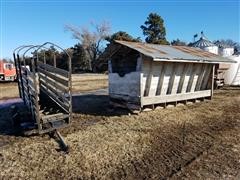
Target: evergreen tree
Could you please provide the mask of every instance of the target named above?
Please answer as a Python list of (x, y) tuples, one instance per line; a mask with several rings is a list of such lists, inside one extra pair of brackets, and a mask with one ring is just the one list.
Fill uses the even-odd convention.
[(166, 45), (170, 43), (166, 40), (166, 30), (164, 26), (164, 21), (161, 16), (160, 16), (156, 13), (150, 13), (145, 22), (144, 25), (141, 26), (141, 28), (143, 31), (143, 35), (148, 37), (146, 37), (145, 41), (148, 43), (160, 44), (164, 44)]
[(126, 32), (124, 31), (119, 31), (115, 33), (110, 36), (109, 36), (105, 39), (110, 42), (110, 43), (114, 41), (115, 40), (129, 41), (132, 42), (141, 42), (141, 41), (140, 37), (136, 38), (133, 37)]

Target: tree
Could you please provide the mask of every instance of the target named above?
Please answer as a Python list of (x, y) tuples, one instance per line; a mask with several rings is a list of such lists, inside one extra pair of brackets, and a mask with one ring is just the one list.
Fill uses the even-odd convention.
[(166, 30), (164, 26), (164, 21), (161, 16), (160, 16), (156, 13), (150, 13), (143, 25), (140, 26), (143, 31), (143, 35), (146, 36), (147, 36), (145, 40), (147, 43), (162, 44), (169, 44), (165, 37), (166, 35)]
[(72, 62), (73, 72), (76, 72), (80, 70), (83, 71), (87, 70), (89, 66), (89, 62), (86, 57), (86, 53), (83, 46), (79, 43), (74, 46), (75, 47), (70, 48), (72, 57)]
[(98, 24), (94, 23), (90, 23), (93, 27), (94, 31), (91, 31), (87, 28), (81, 27), (77, 27), (70, 25), (66, 25), (65, 28), (67, 30), (71, 32), (72, 32), (73, 38), (77, 39), (83, 47), (86, 52), (86, 56), (89, 61), (89, 65), (88, 69), (92, 71), (94, 71), (94, 67), (97, 62), (97, 60), (99, 56), (102, 52), (102, 43), (106, 38), (109, 34), (110, 30), (110, 24), (105, 21), (102, 22)]
[(182, 41), (178, 39), (174, 40), (171, 42), (171, 45), (176, 46), (187, 46), (186, 42)]
[(119, 31), (115, 33), (110, 36), (109, 36), (105, 39), (110, 42), (110, 43), (114, 41), (115, 40), (129, 41), (132, 42), (141, 42), (141, 41), (140, 37), (136, 38), (134, 38), (126, 32), (124, 31)]
[(227, 40), (222, 39), (221, 40), (217, 40), (213, 42), (215, 43), (220, 42), (221, 43), (229, 46), (234, 48), (234, 53), (239, 53), (240, 51), (240, 43), (238, 42), (236, 42), (230, 39), (225, 39)]

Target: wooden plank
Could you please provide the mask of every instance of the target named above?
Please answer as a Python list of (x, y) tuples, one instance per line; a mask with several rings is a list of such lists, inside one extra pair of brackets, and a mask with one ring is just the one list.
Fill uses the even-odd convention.
[(68, 80), (60, 78), (60, 77), (53, 74), (43, 69), (39, 68), (38, 67), (39, 72), (40, 72), (46, 75), (50, 78), (64, 85), (64, 86), (68, 86)]
[(58, 96), (57, 96), (47, 89), (46, 87), (42, 86), (41, 90), (47, 95), (55, 102), (62, 108), (67, 112), (69, 112), (69, 104), (66, 104), (58, 99)]
[(65, 93), (69, 93), (69, 87), (63, 86), (61, 83), (61, 85), (55, 81), (53, 81), (53, 80), (49, 78), (44, 76), (43, 74), (39, 73), (40, 81), (41, 82), (46, 82), (50, 84), (54, 87), (55, 87), (61, 91)]
[(159, 76), (159, 79), (157, 87), (156, 95), (160, 95), (161, 93), (163, 83), (165, 71), (167, 63), (161, 62), (162, 66)]
[(195, 90), (195, 88), (197, 84), (198, 79), (201, 73), (202, 65), (204, 64), (196, 64), (196, 70), (194, 74), (192, 85), (190, 91), (190, 92), (194, 92)]
[(156, 96), (156, 94), (158, 86), (159, 78), (160, 78), (159, 76), (159, 72), (161, 72), (162, 66), (163, 65), (159, 62), (153, 62), (152, 69), (152, 77), (151, 84), (149, 92), (149, 96)]
[(182, 93), (183, 85), (186, 75), (188, 69), (190, 65), (189, 63), (185, 63), (184, 66), (184, 68), (182, 74), (180, 78), (178, 87), (177, 92), (178, 93)]
[(53, 57), (53, 65), (55, 69), (56, 67), (56, 54), (54, 52)]
[(65, 102), (63, 103), (65, 103), (69, 104), (69, 100), (66, 98), (64, 93), (57, 91), (57, 89), (53, 89), (55, 88), (51, 86), (45, 82), (41, 82), (46, 88), (54, 94), (58, 96), (58, 98), (59, 98)]
[(173, 65), (172, 70), (172, 71), (169, 81), (168, 85), (167, 94), (171, 94), (172, 92), (173, 84), (175, 79), (175, 75), (177, 66), (177, 63), (172, 63), (172, 67)]
[(148, 61), (150, 62), (148, 74), (145, 86), (144, 95), (145, 96), (149, 96), (149, 92), (151, 87), (152, 75), (153, 77), (152, 72), (152, 67), (153, 61), (151, 60), (152, 61)]
[(213, 97), (214, 83), (214, 78), (215, 70), (215, 66), (214, 64), (212, 68), (212, 72), (211, 85), (211, 99)]
[(142, 97), (141, 100), (143, 105), (147, 105), (163, 103), (172, 102), (181, 101), (191, 99), (193, 99), (205, 97), (210, 97), (211, 95), (211, 90), (205, 90), (203, 91), (191, 92), (187, 93), (175, 94), (163, 95), (152, 97)]
[(166, 95), (167, 93), (168, 87), (172, 72), (173, 66), (173, 64), (172, 63), (168, 63), (165, 65), (166, 69), (164, 75), (163, 83), (161, 91), (161, 95)]
[(195, 91), (199, 91), (203, 80), (204, 76), (206, 72), (207, 68), (208, 65), (206, 64), (202, 64), (202, 66), (200, 74), (198, 78), (197, 83), (195, 89)]
[(207, 85), (209, 80), (210, 77), (211, 79), (210, 74), (212, 69), (212, 65), (210, 64), (208, 64), (206, 72), (204, 76), (202, 84), (200, 89), (203, 90), (207, 89)]
[(60, 75), (66, 77), (64, 78), (68, 78), (70, 74), (68, 71), (55, 67), (51, 66), (52, 65), (45, 64), (39, 61), (39, 67), (50, 72), (59, 74)]
[(189, 78), (187, 89), (186, 92), (190, 92), (190, 91), (192, 87), (193, 82), (195, 74), (196, 74), (197, 66), (197, 64), (193, 64), (193, 66), (191, 70), (190, 76), (190, 80)]

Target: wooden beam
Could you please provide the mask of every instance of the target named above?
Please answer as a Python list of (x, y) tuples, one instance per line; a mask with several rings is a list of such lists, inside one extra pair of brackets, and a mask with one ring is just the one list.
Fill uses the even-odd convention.
[(195, 89), (195, 91), (199, 91), (201, 87), (203, 79), (207, 69), (208, 64), (202, 64), (202, 66), (200, 74), (199, 74)]
[(182, 91), (182, 89), (185, 78), (187, 71), (191, 64), (189, 63), (185, 63), (182, 75), (181, 75), (178, 87), (177, 92), (177, 93), (181, 93)]
[(175, 78), (176, 71), (175, 73), (178, 64), (176, 63), (171, 63), (172, 68), (172, 72), (170, 77), (168, 85), (167, 94), (171, 94), (172, 92), (173, 85)]
[(162, 66), (160, 73), (161, 72), (159, 75), (159, 79), (157, 87), (156, 95), (160, 95), (162, 90), (163, 83), (165, 71), (166, 69), (167, 63), (163, 62), (161, 62)]
[(207, 85), (209, 80), (209, 78), (213, 77), (211, 76), (210, 75), (212, 69), (212, 65), (210, 64), (208, 64), (207, 67), (206, 73), (205, 73), (202, 84), (200, 88), (200, 90), (206, 90), (207, 89)]
[(153, 77), (152, 71), (152, 67), (153, 61), (151, 60), (150, 62), (148, 74), (145, 86), (144, 95), (145, 96), (149, 96), (149, 92), (151, 87), (152, 75)]
[(213, 97), (214, 83), (214, 79), (215, 69), (215, 65), (213, 65), (212, 69), (212, 73), (211, 86), (211, 99)]
[(43, 64), (43, 63), (39, 61), (38, 63), (40, 68), (41, 68), (50, 72), (59, 74), (60, 75), (66, 77), (64, 78), (68, 78), (70, 75), (70, 73), (68, 71), (58, 68), (52, 66), (47, 64)]
[(50, 78), (64, 85), (64, 86), (68, 86), (68, 80), (66, 79), (64, 79), (59, 76), (57, 76), (43, 69), (39, 68), (38, 67), (39, 72), (44, 74)]
[(142, 97), (141, 100), (143, 105), (147, 105), (163, 103), (173, 102), (186, 100), (191, 99), (201, 98), (206, 97), (210, 97), (211, 95), (211, 90), (205, 90), (203, 91), (191, 92), (187, 93), (175, 94), (163, 95), (152, 97)]
[(190, 92), (191, 90), (192, 85), (193, 83), (194, 77), (196, 73), (197, 68), (197, 64), (193, 64), (191, 71), (191, 73), (189, 74), (191, 74), (188, 84), (186, 92)]
[(46, 76), (42, 75), (44, 74), (39, 73), (39, 76), (40, 82), (45, 82), (50, 84), (54, 87), (56, 87), (56, 88), (64, 93), (68, 93), (69, 91), (69, 87), (67, 86), (63, 86), (62, 84), (58, 83), (55, 81), (51, 79)]

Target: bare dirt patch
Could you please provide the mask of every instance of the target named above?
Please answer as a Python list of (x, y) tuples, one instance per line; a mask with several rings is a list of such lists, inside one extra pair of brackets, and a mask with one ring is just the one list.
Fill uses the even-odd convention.
[[(92, 109), (91, 111), (75, 112), (72, 125), (68, 128), (61, 131), (71, 149), (68, 155), (58, 151), (59, 148), (57, 143), (46, 135), (42, 136), (28, 137), (15, 136), (11, 134), (4, 134), (2, 129), (0, 132), (0, 142), (5, 142), (0, 148), (0, 179), (22, 178), (23, 179), (44, 178), (58, 179), (62, 178), (67, 179), (179, 179), (232, 179), (237, 178), (240, 171), (240, 94), (240, 88), (230, 88), (215, 91), (213, 100), (188, 105), (142, 113), (138, 115), (129, 115), (125, 111), (118, 109), (114, 111), (109, 111), (106, 97), (94, 96), (90, 96), (88, 100), (95, 103), (89, 104), (86, 109)], [(11, 121), (10, 117), (7, 121), (8, 110), (0, 109), (2, 115), (0, 121), (7, 123)], [(74, 108), (80, 111), (78, 103), (76, 103)], [(5, 129), (11, 126), (6, 124)], [(83, 103), (80, 100), (75, 102)]]

